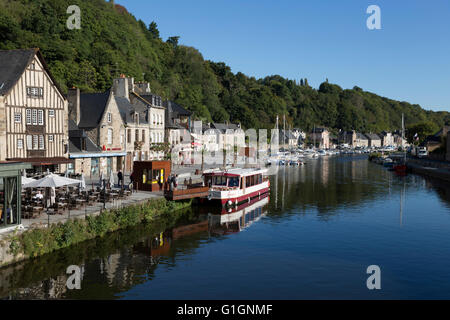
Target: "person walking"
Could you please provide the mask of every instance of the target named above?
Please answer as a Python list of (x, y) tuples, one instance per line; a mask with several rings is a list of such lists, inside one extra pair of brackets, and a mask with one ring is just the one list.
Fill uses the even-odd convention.
[(130, 175), (130, 180), (129, 189), (132, 190), (134, 186), (134, 173), (133, 171)]
[(118, 180), (119, 188), (123, 189), (123, 174), (120, 169), (118, 173), (117, 172)]

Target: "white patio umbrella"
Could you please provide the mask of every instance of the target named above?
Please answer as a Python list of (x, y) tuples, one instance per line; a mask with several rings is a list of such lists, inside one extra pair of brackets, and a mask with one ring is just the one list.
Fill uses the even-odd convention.
[(35, 181), (35, 179), (29, 178), (27, 177), (25, 172), (24, 171), (22, 178), (22, 187), (26, 184), (30, 183)]
[(110, 176), (109, 178), (110, 182), (109, 180), (110, 184), (110, 187), (113, 188), (115, 183), (114, 176), (112, 170), (110, 170)]
[(49, 187), (60, 187), (75, 184), (79, 184), (80, 180), (73, 179), (62, 177), (58, 175), (52, 173), (38, 180), (35, 180), (27, 184), (23, 185), (24, 188), (28, 188)]
[(86, 188), (86, 184), (84, 176), (84, 174), (81, 174), (80, 185), (80, 189), (83, 190)]

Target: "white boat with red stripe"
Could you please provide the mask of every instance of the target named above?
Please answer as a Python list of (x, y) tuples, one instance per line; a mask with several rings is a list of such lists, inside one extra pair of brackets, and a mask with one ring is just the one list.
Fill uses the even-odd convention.
[(252, 199), (259, 198), (269, 192), (270, 188), (270, 183), (267, 174), (268, 169), (252, 168), (234, 168), (225, 170), (217, 169), (206, 170), (203, 174), (205, 185), (210, 187), (208, 196), (208, 200), (219, 203), (223, 206), (233, 206), (238, 205), (244, 202), (250, 202)]

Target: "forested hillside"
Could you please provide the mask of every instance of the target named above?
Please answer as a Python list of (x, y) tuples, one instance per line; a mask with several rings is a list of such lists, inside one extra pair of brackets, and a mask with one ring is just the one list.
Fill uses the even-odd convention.
[[(405, 113), (407, 124), (430, 123), (437, 128), (450, 120), (450, 113), (425, 111), (420, 106), (388, 99), (355, 87), (348, 91), (326, 81), (317, 89), (310, 87), (305, 79), (294, 81), (275, 75), (259, 80), (240, 73), (234, 74), (226, 64), (206, 61), (197, 49), (179, 44), (177, 35), (161, 40), (156, 23), (138, 20), (123, 7), (100, 0), (0, 0), (0, 49), (40, 47), (53, 74), (64, 90), (73, 86), (92, 92), (103, 91), (110, 87), (112, 78), (122, 73), (134, 77), (138, 81), (149, 81), (154, 92), (183, 105), (195, 113), (196, 117), (206, 120), (241, 122), (244, 127), (273, 127), (276, 116), (285, 114), (290, 125), (307, 129), (320, 125), (332, 128), (355, 129), (367, 132), (398, 129), (401, 123), (401, 114)], [(81, 30), (69, 30), (66, 26), (66, 21), (69, 16), (66, 12), (69, 5), (78, 5), (81, 9)], [(304, 78), (300, 73), (298, 79)]]

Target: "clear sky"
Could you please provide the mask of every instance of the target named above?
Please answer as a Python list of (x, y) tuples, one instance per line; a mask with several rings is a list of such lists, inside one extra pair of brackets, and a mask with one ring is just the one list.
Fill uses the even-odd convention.
[[(317, 87), (326, 79), (345, 88), (351, 88), (356, 85), (364, 89), (390, 98), (419, 104), (426, 109), (450, 111), (450, 0), (421, 1), (415, 0), (311, 0), (307, 1), (299, 0), (116, 0), (138, 19), (142, 19), (146, 24), (156, 20), (163, 40), (173, 36), (180, 36), (180, 43), (198, 48), (206, 59), (225, 62), (235, 72), (239, 71), (257, 78), (275, 74), (292, 79), (307, 78), (310, 85)], [(381, 30), (369, 30), (365, 23), (369, 16), (366, 12), (368, 5), (378, 5), (381, 10)]]

